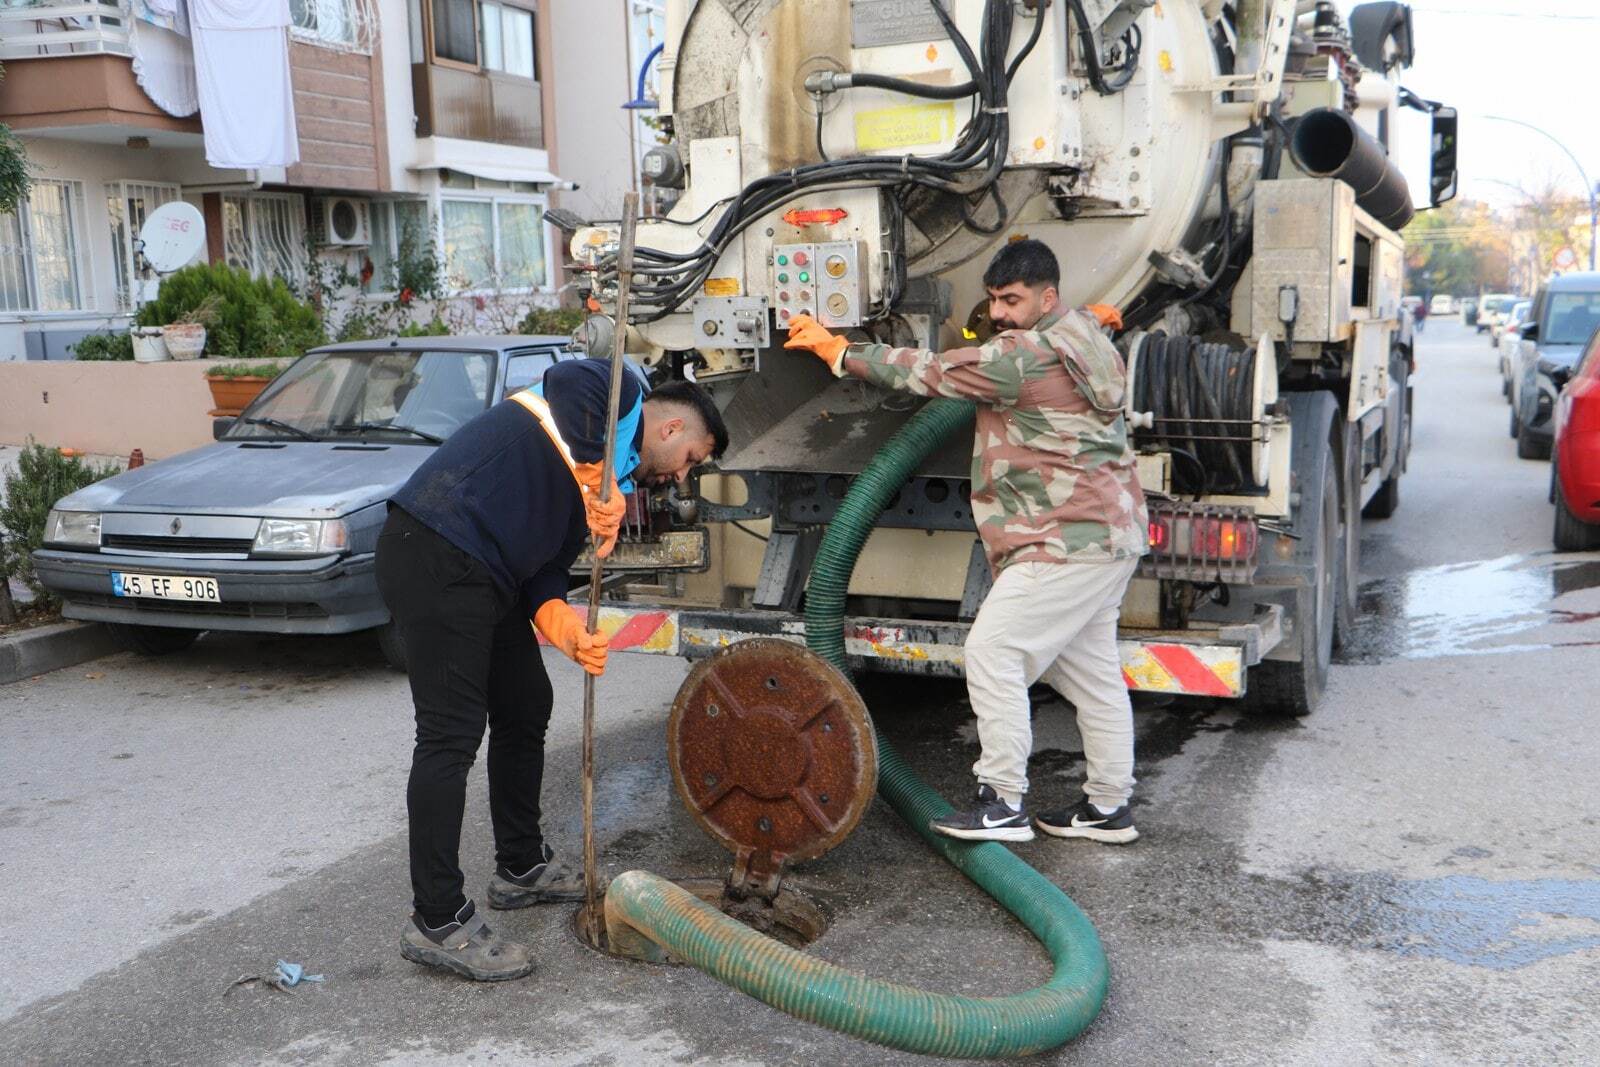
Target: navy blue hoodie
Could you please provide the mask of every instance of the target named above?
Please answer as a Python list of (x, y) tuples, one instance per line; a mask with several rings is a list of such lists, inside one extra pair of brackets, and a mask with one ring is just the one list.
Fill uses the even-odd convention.
[[(544, 601), (566, 597), (569, 569), (587, 541), (588, 531), (580, 490), (562, 457), (533, 414), (513, 400), (505, 400), (465, 424), (434, 451), (393, 498), (395, 504), (483, 564), (501, 587), (519, 598), (531, 616)], [(576, 463), (599, 462), (603, 456), (610, 368), (610, 360), (580, 359), (558, 362), (545, 374), (543, 392), (558, 428)], [(635, 374), (624, 373), (620, 410), (627, 412), (640, 400), (643, 388)], [(643, 441), (642, 419), (628, 454), (637, 455)], [(633, 471), (618, 470), (619, 481)]]

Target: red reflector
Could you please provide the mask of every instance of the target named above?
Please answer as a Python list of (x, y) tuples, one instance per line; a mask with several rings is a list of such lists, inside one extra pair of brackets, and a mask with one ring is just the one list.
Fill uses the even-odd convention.
[(1150, 547), (1158, 551), (1166, 550), (1170, 541), (1170, 533), (1166, 519), (1158, 517), (1153, 517), (1149, 520), (1148, 529), (1148, 538)]
[(793, 226), (800, 226), (814, 224), (832, 225), (847, 217), (847, 211), (839, 208), (830, 209), (792, 209), (783, 216), (783, 220)]

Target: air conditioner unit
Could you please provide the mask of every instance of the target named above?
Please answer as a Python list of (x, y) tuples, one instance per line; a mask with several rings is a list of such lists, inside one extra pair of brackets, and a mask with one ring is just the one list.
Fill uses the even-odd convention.
[(348, 197), (328, 197), (321, 200), (314, 220), (317, 229), (315, 235), (316, 243), (322, 246), (353, 247), (363, 247), (370, 244), (370, 204), (366, 201)]

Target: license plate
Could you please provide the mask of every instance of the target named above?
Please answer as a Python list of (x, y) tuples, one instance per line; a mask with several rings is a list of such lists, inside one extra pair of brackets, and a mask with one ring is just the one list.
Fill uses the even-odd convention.
[(141, 573), (111, 572), (113, 592), (115, 596), (187, 601), (221, 602), (217, 580), (211, 577), (171, 576)]

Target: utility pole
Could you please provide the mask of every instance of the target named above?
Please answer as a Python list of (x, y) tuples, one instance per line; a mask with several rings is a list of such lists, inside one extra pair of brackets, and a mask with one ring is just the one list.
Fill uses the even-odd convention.
[(1596, 271), (1597, 227), (1600, 223), (1600, 200), (1597, 200), (1597, 185), (1590, 180), (1584, 167), (1575, 155), (1563, 142), (1542, 128), (1522, 120), (1499, 116), (1489, 115), (1484, 117), (1490, 120), (1518, 125), (1538, 133), (1556, 145), (1564, 153), (1577, 169), (1582, 179), (1590, 210), (1591, 227), (1590, 231), (1589, 270)]

